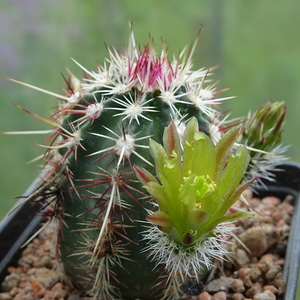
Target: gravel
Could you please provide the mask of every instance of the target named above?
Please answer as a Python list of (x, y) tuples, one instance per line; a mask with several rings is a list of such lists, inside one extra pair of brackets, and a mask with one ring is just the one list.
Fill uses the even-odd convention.
[[(229, 249), (232, 254), (227, 257), (225, 263), (218, 264), (219, 268), (213, 270), (207, 282), (203, 282), (204, 290), (198, 297), (193, 296), (192, 300), (240, 300), (244, 299), (261, 300), (274, 300), (283, 293), (285, 284), (282, 278), (285, 252), (293, 209), (290, 196), (282, 202), (277, 197), (267, 197), (261, 200), (254, 198), (248, 199), (249, 204), (259, 213), (253, 218), (242, 219), (236, 222), (235, 236), (230, 239)], [(9, 274), (1, 284), (2, 290), (0, 294), (0, 300), (31, 300), (35, 299), (44, 300), (91, 300), (92, 298), (84, 297), (81, 292), (69, 285), (62, 283), (56, 271), (55, 253), (50, 252), (51, 240), (47, 239), (42, 242), (37, 237), (25, 248), (17, 266), (8, 268)], [(242, 205), (238, 202), (235, 209), (239, 209)]]

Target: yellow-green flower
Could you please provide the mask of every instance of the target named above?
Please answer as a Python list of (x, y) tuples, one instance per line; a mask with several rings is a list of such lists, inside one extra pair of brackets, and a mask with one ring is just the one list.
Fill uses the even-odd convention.
[[(171, 275), (178, 271), (190, 274), (191, 269), (193, 274), (200, 272), (203, 265), (210, 266), (210, 258), (221, 257), (226, 251), (222, 246), (221, 235), (231, 230), (226, 227), (228, 222), (241, 218), (252, 216), (250, 212), (240, 212), (228, 214), (228, 210), (240, 197), (243, 191), (250, 185), (252, 181), (240, 184), (249, 161), (249, 154), (245, 146), (233, 147), (236, 140), (239, 135), (239, 128), (230, 129), (215, 146), (209, 137), (198, 130), (198, 122), (194, 117), (187, 125), (182, 142), (180, 139), (174, 121), (164, 130), (163, 146), (150, 139), (150, 150), (155, 162), (157, 179), (151, 173), (135, 165), (135, 173), (147, 191), (155, 200), (159, 209), (146, 218), (153, 224), (144, 237), (149, 241), (147, 249), (157, 262), (171, 267)], [(172, 266), (167, 262), (172, 260)], [(222, 230), (222, 223), (226, 224)]]
[(246, 147), (241, 145), (232, 153), (232, 147), (239, 133), (239, 128), (232, 129), (225, 134), (215, 147), (207, 135), (198, 130), (198, 124), (195, 118), (187, 124), (182, 147), (174, 123), (169, 124), (164, 133), (164, 147), (150, 139), (150, 149), (155, 162), (157, 176), (159, 181), (147, 171), (135, 166), (136, 174), (146, 189), (155, 199), (159, 207), (158, 211), (147, 217), (149, 221), (160, 227), (162, 231), (168, 233), (179, 243), (190, 245), (200, 238), (209, 234), (218, 224), (249, 216), (250, 212), (241, 212), (233, 214), (226, 214), (228, 210), (239, 198), (242, 192), (249, 186), (250, 182), (239, 185), (249, 162), (249, 156)]

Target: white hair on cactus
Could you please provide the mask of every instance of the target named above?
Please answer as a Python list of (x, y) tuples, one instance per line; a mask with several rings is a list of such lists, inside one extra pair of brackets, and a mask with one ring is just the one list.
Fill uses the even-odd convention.
[(223, 260), (228, 251), (224, 245), (227, 241), (234, 227), (228, 225), (231, 223), (221, 223), (208, 235), (204, 236), (199, 239), (192, 245), (187, 247), (187, 246), (176, 242), (171, 235), (162, 231), (156, 226), (151, 225), (143, 234), (143, 239), (147, 241), (147, 245), (144, 251), (148, 253), (150, 259), (155, 261), (157, 265), (163, 265), (170, 278), (177, 276), (179, 274), (181, 278), (190, 277), (195, 277), (197, 280), (199, 275), (207, 269), (213, 268), (213, 259)]

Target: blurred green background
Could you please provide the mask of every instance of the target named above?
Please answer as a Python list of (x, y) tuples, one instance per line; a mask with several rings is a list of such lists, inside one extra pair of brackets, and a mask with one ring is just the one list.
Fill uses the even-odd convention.
[[(249, 110), (254, 110), (270, 98), (278, 101), (285, 100), (288, 110), (283, 142), (291, 145), (287, 155), (294, 161), (300, 161), (298, 150), (300, 143), (299, 133), (300, 93), (299, 74), (300, 68), (299, 1), (247, 0), (232, 1), (216, 0), (135, 0), (42, 0), (0, 0), (0, 75), (10, 77), (58, 93), (65, 85), (60, 73), (67, 74), (66, 67), (81, 78), (83, 72), (71, 61), (71, 56), (88, 69), (94, 69), (96, 61), (102, 63), (107, 55), (104, 43), (122, 50), (128, 39), (128, 20), (133, 22), (135, 37), (140, 44), (147, 43), (149, 32), (153, 36), (159, 49), (161, 36), (169, 45), (169, 52), (177, 54), (184, 46), (193, 42), (201, 24), (203, 28), (195, 57), (195, 68), (221, 65), (216, 71), (213, 79), (219, 82), (219, 89), (227, 87), (233, 88), (226, 94), (238, 96), (224, 105), (224, 109), (233, 108), (232, 116), (246, 115)], [(0, 135), (0, 188), (1, 194), (0, 209), (0, 220), (16, 200), (9, 197), (22, 195), (38, 173), (38, 163), (25, 164), (44, 151), (31, 143), (40, 143), (45, 136), (10, 136)], [(57, 104), (57, 99), (0, 78), (0, 131), (48, 129), (49, 126), (18, 109), (10, 102), (14, 102), (46, 118), (50, 113), (51, 108)]]

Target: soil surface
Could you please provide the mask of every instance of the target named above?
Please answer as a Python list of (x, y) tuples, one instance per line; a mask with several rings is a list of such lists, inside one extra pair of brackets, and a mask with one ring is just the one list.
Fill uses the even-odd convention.
[[(228, 246), (230, 253), (224, 262), (216, 262), (217, 267), (212, 270), (204, 283), (204, 291), (199, 295), (190, 296), (186, 295), (185, 299), (202, 300), (240, 300), (244, 299), (263, 300), (276, 300), (283, 294), (285, 284), (282, 278), (283, 266), (293, 209), (292, 200), (289, 196), (282, 202), (277, 197), (268, 197), (261, 199), (252, 198), (250, 193), (245, 195), (249, 205), (257, 212), (256, 217), (252, 218), (242, 219), (233, 224), (236, 228)], [(34, 239), (24, 250), (17, 266), (8, 268), (9, 275), (5, 279), (1, 286), (0, 300), (91, 300), (92, 298), (83, 297), (80, 291), (61, 282), (59, 277), (54, 270), (56, 264), (55, 253), (50, 252), (51, 240), (45, 239), (42, 233), (40, 238)], [(243, 205), (238, 202), (232, 210), (238, 209)]]

